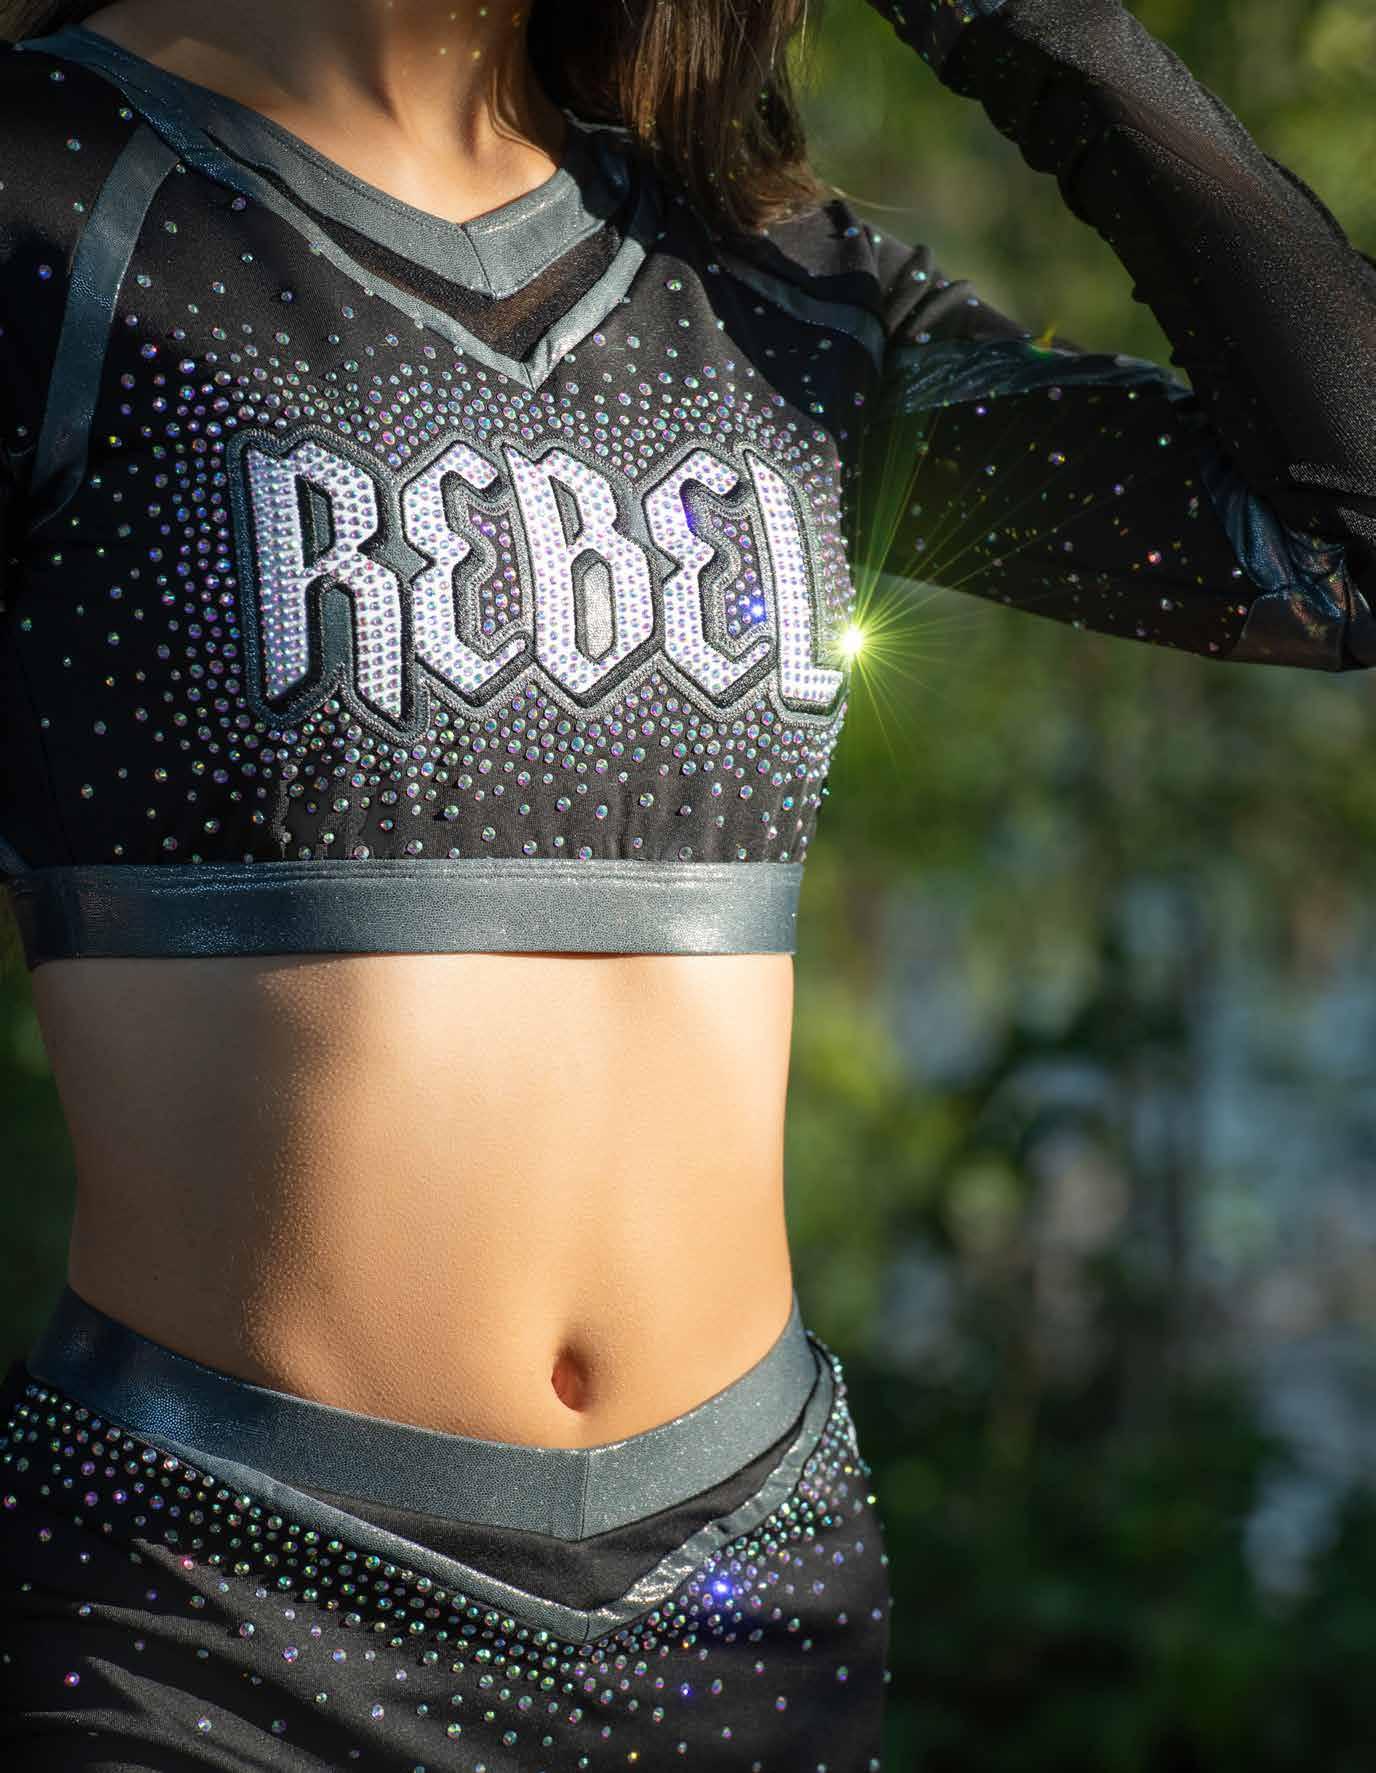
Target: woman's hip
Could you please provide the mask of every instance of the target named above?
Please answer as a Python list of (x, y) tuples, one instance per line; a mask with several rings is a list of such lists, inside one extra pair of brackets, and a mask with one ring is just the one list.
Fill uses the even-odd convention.
[(836, 1356), (794, 1315), (757, 1365), (696, 1409), (645, 1433), (595, 1448), (547, 1448), (474, 1440), (342, 1411), (214, 1373), (94, 1312), (69, 1291), (48, 1330), (0, 1388), (0, 1600), (12, 1644), (4, 1718), (14, 1767), (342, 1766), (500, 1773), (659, 1766), (671, 1755), (708, 1768), (873, 1773), (880, 1763), (890, 1599), (882, 1531)]

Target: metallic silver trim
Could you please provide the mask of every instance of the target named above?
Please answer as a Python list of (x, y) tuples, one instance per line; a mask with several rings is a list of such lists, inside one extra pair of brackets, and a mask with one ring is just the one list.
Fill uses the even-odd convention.
[(815, 1382), (815, 1366), (795, 1292), (788, 1321), (769, 1349), (751, 1368), (710, 1398), (665, 1424), (617, 1441), (586, 1448), (544, 1447), (448, 1433), (345, 1409), (249, 1382), (184, 1356), (111, 1317), (66, 1286), (25, 1363), (31, 1374), (152, 1441), (260, 1470), (283, 1483), (462, 1521), (583, 1540), (672, 1507), (723, 1481), (778, 1440), (797, 1419)]
[(235, 156), (278, 175), (307, 203), (437, 274), (498, 297), (515, 292), (557, 256), (597, 229), (616, 200), (605, 187), (603, 156), (592, 153), (592, 125), (565, 111), (570, 126), (563, 157), (551, 176), (534, 190), (466, 223), (449, 222), (409, 204), (350, 172), (275, 120), (214, 89), (165, 69), (79, 21), (47, 36), (25, 41), (54, 53), (66, 53), (70, 43), (86, 65), (102, 64), (121, 73), (154, 103), (178, 111)]
[[(352, 1412), (253, 1385), (190, 1360), (99, 1311), (67, 1287), (25, 1364), (33, 1379), (74, 1399), (101, 1421), (146, 1441), (235, 1493), (246, 1513), (280, 1512), (293, 1532), (307, 1529), (388, 1561), (385, 1573), (443, 1584), (428, 1597), (438, 1604), (481, 1600), (570, 1642), (583, 1642), (633, 1621), (672, 1593), (724, 1544), (749, 1531), (789, 1497), (842, 1397), (836, 1359), (803, 1325), (796, 1291), (787, 1325), (762, 1359), (714, 1397), (661, 1427), (589, 1450), (536, 1447), (445, 1434)], [(798, 1431), (759, 1489), (729, 1513), (707, 1523), (612, 1601), (589, 1611), (534, 1594), (360, 1518), (295, 1486), (303, 1484), (459, 1519), (581, 1540), (677, 1505), (725, 1480), (777, 1441), (796, 1422)], [(297, 1480), (293, 1483), (230, 1454), (247, 1450)]]
[(86, 66), (110, 80), (185, 163), (222, 186), (249, 197), (296, 229), (311, 248), (366, 293), (377, 296), (420, 328), (428, 328), (460, 351), (530, 391), (538, 391), (555, 365), (617, 307), (644, 263), (658, 226), (660, 209), (656, 183), (640, 159), (625, 163), (634, 184), (630, 219), (615, 256), (597, 281), (523, 361), (511, 358), (489, 346), (451, 316), (362, 266), (261, 174), (228, 154), (196, 121), (180, 94), (167, 90), (152, 91), (141, 77), (137, 57), (120, 61), (105, 50), (117, 47), (94, 32), (70, 27), (49, 36), (20, 40), (14, 48), (43, 51)]
[(819, 300), (782, 278), (777, 277), (744, 259), (718, 250), (715, 256), (725, 271), (802, 322), (845, 334), (856, 339), (877, 367), (884, 357), (885, 339), (883, 325), (878, 317), (856, 304)]
[(1194, 399), (1193, 390), (1157, 363), (1122, 353), (1084, 352), (1061, 345), (1043, 346), (1030, 339), (948, 340), (919, 344), (901, 340), (890, 346), (876, 419), (898, 412), (908, 414), (956, 403), (987, 400), (1051, 388), (1075, 386), (1106, 387), (1159, 385), (1167, 398), (1176, 403)]
[(836, 1359), (809, 1331), (802, 1332), (815, 1375), (795, 1437), (761, 1487), (735, 1510), (710, 1522), (644, 1574), (622, 1596), (593, 1610), (576, 1608), (527, 1591), (328, 1504), (245, 1464), (165, 1440), (154, 1443), (196, 1471), (232, 1489), (249, 1516), (275, 1511), (286, 1519), (289, 1531), (313, 1530), (350, 1548), (385, 1559), (383, 1575), (409, 1581), (419, 1577), (441, 1585), (427, 1591), (427, 1601), (460, 1609), (468, 1601), (486, 1602), (535, 1630), (547, 1630), (565, 1642), (583, 1643), (629, 1624), (668, 1597), (721, 1547), (757, 1526), (790, 1497), (835, 1411), (846, 1409)]
[(31, 869), (8, 883), (30, 970), (52, 959), (121, 956), (147, 957), (319, 953), (569, 952), (594, 953), (720, 953), (794, 952), (803, 863), (477, 858), (330, 860), (151, 865), (57, 865)]
[(43, 421), (29, 479), (29, 533), (48, 522), (67, 505), (85, 476), (90, 431), (104, 368), (116, 300), (150, 206), (177, 159), (176, 152), (145, 124), (138, 126), (104, 182), (74, 253), (62, 326), (48, 387)]

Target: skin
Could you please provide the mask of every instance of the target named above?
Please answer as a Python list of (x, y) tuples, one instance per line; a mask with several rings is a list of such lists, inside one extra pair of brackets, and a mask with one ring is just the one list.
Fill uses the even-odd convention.
[[(248, 1380), (353, 1410), (482, 1438), (561, 1447), (603, 1444), (671, 1420), (729, 1384), (764, 1354), (787, 1323), (793, 1288), (784, 1212), (783, 1131), (794, 988), (791, 956), (452, 954), (54, 961), (33, 973), (34, 1001), (73, 1141), (79, 1189), (67, 1269), (73, 1288), (97, 1307), (181, 1353)], [(462, 222), (526, 193), (555, 170), (567, 124), (533, 79), (520, 7), (450, 0), (118, 0), (82, 22), (148, 59), (264, 112), (358, 176), (435, 215)]]

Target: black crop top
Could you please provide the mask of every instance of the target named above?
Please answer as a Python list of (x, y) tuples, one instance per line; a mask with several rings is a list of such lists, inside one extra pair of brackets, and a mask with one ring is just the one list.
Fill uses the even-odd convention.
[(802, 868), (844, 715), (855, 624), (884, 575), (920, 582), (934, 535), (968, 591), (1081, 626), (1212, 657), (1341, 671), (1376, 664), (1376, 270), (1306, 185), (1259, 149), (1233, 115), (1114, 0), (930, 0), (880, 9), (950, 87), (975, 99), (1121, 257), (1191, 383), (1148, 361), (1033, 337), (915, 246), (865, 227), (839, 199), (755, 235), (722, 239), (616, 130), (572, 118), (565, 161), (539, 189), (464, 226), (439, 221), (362, 182), (271, 121), (77, 26), (0, 49), (0, 721), (0, 857), (32, 967), (65, 956), (466, 950), (632, 952), (792, 951)]

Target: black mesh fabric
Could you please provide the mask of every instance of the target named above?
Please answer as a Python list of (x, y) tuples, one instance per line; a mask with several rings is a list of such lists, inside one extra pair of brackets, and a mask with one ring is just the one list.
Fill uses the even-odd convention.
[(516, 359), (525, 358), (538, 340), (594, 285), (613, 259), (623, 237), (615, 219), (609, 219), (510, 295), (495, 297), (443, 278), (338, 219), (316, 210), (271, 169), (258, 170), (363, 266), (399, 288), (462, 320), (475, 336)]
[(314, 1489), (307, 1493), (361, 1518), (527, 1590), (579, 1608), (596, 1608), (624, 1593), (636, 1579), (683, 1544), (699, 1528), (740, 1506), (761, 1487), (798, 1431), (801, 1415), (784, 1436), (725, 1480), (687, 1500), (622, 1527), (575, 1542), (550, 1535), (451, 1520)]
[[(923, 0), (897, 7), (875, 1), (911, 45), (938, 65), (945, 85), (979, 102), (1032, 168), (1053, 174), (1070, 210), (1098, 231), (1133, 276), (1134, 298), (1149, 305), (1173, 344), (1171, 361), (1188, 373), (1210, 425), (1254, 492), (1268, 499), (1288, 522), (1350, 544), (1360, 575), (1370, 577), (1376, 537), (1376, 265), (1350, 243), (1338, 221), (1299, 176), (1267, 154), (1223, 102), (1117, 0), (1011, 0), (979, 17), (964, 0)], [(922, 303), (907, 324), (923, 329)]]

